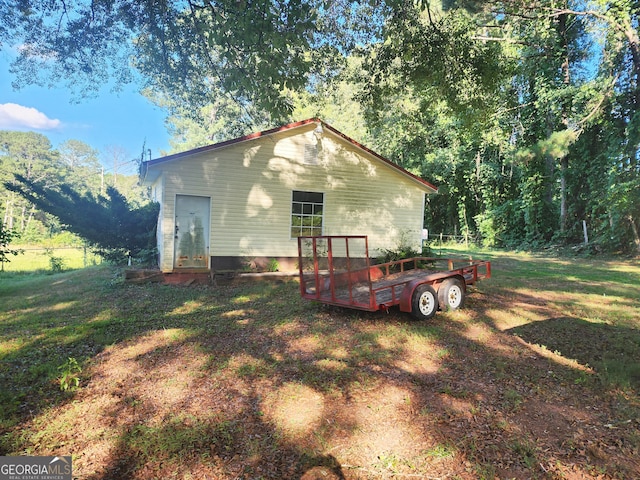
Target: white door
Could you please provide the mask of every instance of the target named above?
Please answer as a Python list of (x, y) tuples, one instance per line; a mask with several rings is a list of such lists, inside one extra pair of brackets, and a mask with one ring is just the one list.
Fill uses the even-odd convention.
[(208, 254), (209, 246), (210, 199), (205, 197), (182, 195), (176, 195), (174, 246), (174, 268), (209, 268)]

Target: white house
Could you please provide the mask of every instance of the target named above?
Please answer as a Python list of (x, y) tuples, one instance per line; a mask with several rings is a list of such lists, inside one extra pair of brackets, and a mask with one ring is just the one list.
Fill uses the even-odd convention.
[(438, 193), (436, 187), (377, 154), (318, 119), (310, 119), (235, 139), (147, 161), (141, 166), (141, 182), (151, 188), (152, 198), (160, 204), (157, 237), (160, 269), (164, 272), (243, 269), (248, 265), (263, 266), (276, 259), (281, 269), (294, 269), (297, 261), (297, 237), (301, 235), (368, 235), (370, 252), (397, 247), (401, 236), (408, 238), (420, 250), (426, 194)]

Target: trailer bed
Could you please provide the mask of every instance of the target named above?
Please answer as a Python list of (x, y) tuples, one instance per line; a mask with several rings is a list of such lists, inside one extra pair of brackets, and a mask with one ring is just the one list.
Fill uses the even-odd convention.
[(480, 279), (490, 277), (490, 262), (467, 259), (418, 257), (380, 264), (372, 264), (368, 255), (368, 243), (366, 237), (358, 236), (317, 236), (315, 237), (300, 237), (298, 241), (299, 251), (300, 285), (302, 297), (324, 303), (369, 311), (383, 310), (398, 304), (403, 311), (411, 310), (414, 290), (420, 285), (430, 285), (436, 291), (449, 279), (455, 279), (460, 289), (466, 290), (466, 285), (471, 285)]
[[(392, 292), (394, 288), (434, 272), (426, 270), (415, 270), (406, 272), (394, 274), (382, 279), (372, 281), (370, 287), (368, 283), (360, 283), (352, 285), (350, 290), (348, 285), (336, 288), (333, 295), (330, 290), (321, 291), (319, 296), (315, 296), (312, 298), (326, 302), (336, 301), (340, 303), (348, 304), (352, 302), (364, 305), (371, 305), (371, 294), (375, 295), (375, 304), (391, 304), (393, 297)], [(312, 287), (307, 293), (313, 295), (315, 289)]]

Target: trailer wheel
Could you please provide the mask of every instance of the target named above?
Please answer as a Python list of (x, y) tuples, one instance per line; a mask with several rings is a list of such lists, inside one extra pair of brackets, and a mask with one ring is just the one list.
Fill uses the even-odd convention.
[(463, 307), (465, 298), (465, 290), (461, 281), (457, 278), (449, 278), (443, 281), (438, 290), (438, 299), (440, 307), (443, 311), (451, 311), (459, 309)]
[(429, 320), (436, 314), (438, 307), (438, 298), (436, 293), (432, 286), (427, 284), (422, 284), (417, 287), (414, 292), (412, 302), (412, 315), (419, 320)]

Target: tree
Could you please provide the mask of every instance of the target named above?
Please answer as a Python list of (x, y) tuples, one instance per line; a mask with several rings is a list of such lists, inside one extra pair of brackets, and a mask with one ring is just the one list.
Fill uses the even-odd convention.
[(169, 113), (166, 120), (167, 129), (171, 135), (170, 141), (171, 151), (175, 153), (239, 137), (268, 127), (268, 116), (249, 104), (242, 106), (226, 96), (218, 93), (211, 99), (211, 103), (201, 108), (195, 116), (190, 107), (168, 95), (159, 95), (152, 91), (146, 90), (144, 95)]
[(0, 45), (19, 46), (18, 56), (11, 68), (17, 86), (33, 83), (48, 85), (64, 81), (81, 97), (95, 94), (102, 85), (111, 82), (117, 86), (132, 82), (140, 72), (145, 86), (167, 93), (190, 107), (196, 115), (220, 90), (242, 106), (250, 102), (277, 119), (286, 118), (292, 109), (286, 91), (304, 88), (312, 68), (309, 54), (316, 30), (317, 11), (307, 2), (280, 0), (237, 1), (233, 0), (188, 0), (177, 2), (166, 0), (142, 2), (131, 0), (94, 0), (90, 2), (4, 2), (0, 14)]
[[(493, 242), (514, 245), (540, 245), (553, 241), (582, 241), (582, 220), (597, 228), (594, 239), (618, 238), (620, 247), (638, 245), (640, 204), (632, 192), (638, 181), (638, 101), (637, 38), (638, 10), (626, 1), (530, 3), (518, 0), (463, 1), (434, 2), (389, 2), (390, 12), (384, 19), (384, 39), (361, 48), (364, 61), (360, 95), (372, 138), (381, 141), (373, 146), (395, 161), (441, 186), (439, 195), (429, 199), (426, 217), (431, 228), (441, 228), (447, 233), (478, 230)], [(601, 198), (612, 199), (603, 208)], [(609, 233), (614, 223), (619, 234)]]
[[(582, 238), (582, 219), (598, 227), (597, 238), (619, 238), (624, 245), (638, 244), (638, 206), (627, 193), (632, 190), (613, 187), (636, 182), (638, 175), (637, 161), (640, 142), (636, 125), (640, 103), (640, 43), (637, 29), (640, 11), (635, 3), (624, 0), (581, 2), (565, 0), (548, 3), (523, 2), (519, 0), (487, 1), (450, 2), (482, 15), (487, 20), (479, 23), (486, 32), (477, 37), (482, 40), (518, 45), (520, 116), (522, 127), (518, 142), (525, 151), (537, 150), (540, 154), (546, 149), (537, 147), (569, 135), (574, 138), (559, 157), (546, 156), (546, 164), (540, 163), (539, 173), (527, 172), (525, 182), (537, 174), (545, 186), (544, 202), (551, 206), (550, 215), (557, 211), (558, 229), (567, 240)], [(618, 233), (614, 235), (608, 232), (613, 218), (624, 218), (629, 228), (626, 240), (619, 237), (621, 224), (616, 225)], [(605, 206), (601, 200), (614, 192), (625, 192), (623, 201), (609, 201)], [(599, 187), (588, 200), (584, 198), (585, 186)], [(607, 221), (598, 220), (604, 208)], [(608, 185), (597, 180), (612, 177)], [(600, 140), (601, 135), (612, 140), (606, 143)], [(584, 172), (591, 174), (585, 179)]]
[(146, 256), (155, 249), (155, 231), (159, 207), (156, 203), (150, 203), (133, 209), (126, 198), (113, 187), (107, 187), (107, 197), (80, 194), (68, 185), (64, 184), (54, 187), (50, 187), (41, 182), (30, 180), (17, 174), (13, 183), (6, 182), (5, 187), (23, 197), (40, 209), (56, 217), (67, 230), (78, 235), (96, 247), (98, 253), (110, 259), (123, 260), (126, 256), (139, 257)]
[[(59, 183), (62, 169), (60, 163), (58, 152), (53, 149), (49, 140), (46, 136), (33, 132), (0, 131), (0, 181), (4, 183), (12, 179), (14, 174), (18, 174), (28, 179), (48, 185), (54, 185)], [(20, 233), (24, 233), (32, 224), (37, 211), (27, 202), (12, 192), (0, 187), (0, 196), (4, 210), (3, 223), (10, 228), (16, 228)]]
[(362, 50), (364, 68), (357, 79), (362, 86), (359, 97), (362, 101), (374, 148), (412, 172), (429, 179), (440, 187), (439, 194), (428, 199), (425, 223), (431, 231), (450, 233), (475, 233), (475, 218), (487, 208), (487, 202), (499, 198), (493, 195), (483, 195), (483, 191), (496, 191), (499, 187), (487, 183), (501, 178), (486, 174), (502, 171), (512, 127), (499, 109), (509, 110), (515, 104), (510, 81), (514, 71), (513, 60), (507, 53), (503, 44), (476, 41), (477, 19), (463, 10), (447, 11), (434, 5), (404, 2), (388, 18), (385, 25), (385, 40)]
[(344, 64), (340, 72), (333, 75), (327, 75), (323, 81), (315, 83), (312, 88), (293, 94), (294, 109), (293, 116), (298, 119), (321, 118), (348, 136), (367, 146), (373, 147), (375, 143), (371, 136), (372, 131), (366, 123), (362, 106), (357, 97), (362, 85), (358, 78), (362, 65), (362, 59), (354, 55), (344, 58)]
[(29, 3), (15, 0), (0, 11), (0, 42), (21, 47), (12, 68), (16, 84), (69, 81), (80, 94), (92, 94), (101, 82), (127, 83), (140, 73), (148, 97), (169, 111), (174, 150), (210, 144), (298, 117), (320, 116), (406, 168), (440, 185), (440, 195), (428, 199), (425, 218), (430, 228), (449, 233), (480, 233), (488, 243), (522, 246), (582, 241), (582, 221), (588, 221), (595, 240), (612, 249), (640, 248), (640, 200), (635, 193), (640, 178), (640, 71), (639, 8), (628, 0), (528, 2), (521, 0), (375, 0), (367, 2), (340, 0), (305, 2), (285, 0), (199, 0), (140, 2), (132, 0)]
[(65, 183), (74, 185), (75, 189), (80, 192), (90, 192), (96, 195), (102, 192), (103, 176), (102, 171), (102, 167), (99, 160), (99, 152), (86, 143), (74, 139), (70, 139), (62, 143), (58, 148), (61, 162), (65, 168), (64, 179)]
[(21, 250), (9, 248), (9, 246), (19, 235), (15, 230), (9, 229), (0, 221), (0, 263), (3, 272), (4, 270), (4, 262), (11, 262), (7, 255), (16, 255), (23, 252)]

